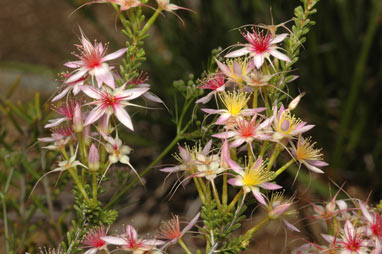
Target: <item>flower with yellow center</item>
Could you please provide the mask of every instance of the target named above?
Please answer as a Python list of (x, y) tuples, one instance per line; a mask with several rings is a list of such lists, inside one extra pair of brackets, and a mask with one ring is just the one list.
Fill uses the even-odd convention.
[(275, 132), (273, 136), (274, 140), (279, 140), (284, 138), (288, 138), (288, 139), (292, 138), (313, 128), (315, 125), (307, 125), (307, 123), (302, 121), (301, 119), (297, 118), (291, 113), (289, 109), (285, 109), (283, 104), (278, 111), (276, 105), (273, 109), (274, 122), (273, 127)]
[(226, 61), (226, 64), (224, 64), (218, 60), (216, 59), (215, 59), (217, 64), (219, 68), (228, 79), (229, 80), (236, 83), (241, 84), (243, 83), (249, 73), (254, 69), (254, 65), (253, 61), (250, 61), (246, 58), (243, 59), (239, 58), (240, 59)]
[(260, 191), (260, 187), (264, 189), (270, 190), (274, 190), (282, 188), (281, 186), (270, 182), (274, 179), (274, 172), (266, 170), (263, 161), (261, 157), (260, 157), (250, 166), (245, 167), (245, 169), (238, 167), (235, 163), (235, 166), (231, 165), (231, 167), (238, 175), (234, 178), (229, 179), (228, 182), (232, 185), (237, 186), (241, 186), (245, 193), (252, 192), (257, 201), (266, 206), (266, 202), (263, 195)]
[(258, 108), (250, 109), (246, 108), (248, 100), (250, 95), (246, 93), (235, 90), (231, 92), (225, 92), (220, 95), (220, 98), (226, 109), (203, 109), (201, 110), (209, 114), (220, 114), (220, 116), (215, 123), (221, 125), (226, 123), (228, 119), (234, 120), (240, 117), (245, 116), (250, 116), (265, 110), (265, 108)]
[(322, 156), (321, 149), (317, 149), (313, 147), (317, 144), (311, 142), (311, 138), (305, 139), (301, 136), (299, 136), (299, 137), (296, 148), (292, 143), (292, 152), (295, 157), (296, 160), (303, 164), (310, 170), (317, 173), (324, 173), (319, 167), (327, 166), (328, 164), (322, 160), (323, 154)]

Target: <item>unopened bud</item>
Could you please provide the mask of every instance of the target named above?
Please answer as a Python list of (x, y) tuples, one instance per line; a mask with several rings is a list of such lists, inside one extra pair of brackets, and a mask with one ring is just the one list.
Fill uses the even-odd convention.
[(83, 122), (81, 110), (80, 105), (77, 103), (75, 106), (73, 118), (73, 130), (78, 133), (82, 131), (84, 127), (83, 126)]
[(83, 140), (86, 145), (89, 146), (91, 142), (91, 132), (90, 125), (86, 125), (88, 126), (84, 126), (82, 134), (83, 136)]
[(292, 100), (288, 106), (288, 109), (292, 111), (293, 110), (296, 108), (299, 103), (301, 99), (305, 94), (306, 93), (301, 93), (301, 94), (297, 96), (297, 97)]
[(88, 166), (90, 171), (97, 171), (99, 168), (99, 152), (97, 148), (94, 144), (92, 144), (89, 151), (88, 162)]

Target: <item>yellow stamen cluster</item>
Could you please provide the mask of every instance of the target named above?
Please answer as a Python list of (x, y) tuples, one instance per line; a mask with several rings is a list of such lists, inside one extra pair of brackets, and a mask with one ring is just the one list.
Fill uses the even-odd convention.
[(277, 127), (277, 131), (283, 134), (288, 134), (294, 130), (295, 130), (296, 126), (301, 123), (301, 119), (297, 118), (287, 110), (285, 110), (282, 114), (279, 120)]
[(266, 170), (265, 168), (265, 164), (263, 162), (262, 164), (254, 168), (255, 163), (253, 166), (245, 168), (245, 172), (243, 178), (243, 184), (246, 186), (250, 187), (258, 185), (262, 183), (267, 182), (273, 180), (274, 176), (274, 172)]
[[(231, 60), (227, 60), (226, 63), (231, 73), (231, 80), (238, 83), (242, 83), (244, 80), (244, 79), (248, 73), (249, 61), (251, 61), (246, 58), (244, 59), (241, 58), (237, 58), (239, 59)], [(239, 73), (234, 67), (235, 63), (237, 63), (240, 68), (239, 69)]]
[(246, 95), (248, 94), (241, 92), (235, 91), (233, 92), (225, 92), (221, 97), (221, 99), (224, 105), (232, 116), (236, 116), (237, 115), (241, 112), (243, 108), (247, 106), (247, 103), (249, 99), (249, 95)]
[(310, 138), (306, 140), (304, 139), (300, 136), (297, 145), (296, 152), (296, 156), (297, 160), (301, 161), (302, 160), (322, 160), (322, 158), (321, 149), (315, 149), (314, 147), (316, 143), (317, 142), (311, 143), (311, 138)]

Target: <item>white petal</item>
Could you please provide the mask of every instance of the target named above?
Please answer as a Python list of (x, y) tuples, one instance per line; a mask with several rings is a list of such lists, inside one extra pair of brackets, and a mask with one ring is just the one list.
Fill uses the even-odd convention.
[(76, 73), (72, 75), (66, 80), (65, 81), (64, 83), (70, 83), (76, 81), (84, 76), (84, 74), (88, 71), (85, 69), (79, 69)]
[(113, 108), (116, 116), (119, 121), (128, 128), (133, 131), (134, 131), (134, 128), (131, 119), (129, 115), (123, 108), (118, 105), (114, 105)]
[(264, 62), (264, 58), (263, 54), (256, 54), (253, 58), (254, 63), (257, 69), (258, 69), (262, 66)]
[(140, 96), (145, 93), (150, 89), (148, 88), (131, 88), (133, 89), (128, 89), (122, 92), (117, 95), (119, 97), (124, 97), (124, 100), (132, 100), (139, 97)]
[(287, 56), (284, 54), (280, 52), (275, 49), (273, 49), (269, 51), (270, 54), (279, 59), (284, 61), (289, 62), (291, 61), (288, 56)]
[(126, 52), (128, 48), (123, 48), (121, 49), (120, 49), (110, 54), (109, 54), (102, 58), (101, 62), (112, 60), (117, 58), (121, 56)]
[(271, 40), (271, 42), (269, 43), (274, 44), (278, 43), (284, 40), (288, 35), (288, 33), (285, 33), (277, 35)]
[(88, 96), (94, 99), (98, 99), (98, 100), (102, 98), (101, 92), (97, 89), (91, 86), (85, 85), (83, 86), (81, 86), (81, 90)]
[(125, 241), (123, 238), (110, 236), (105, 236), (100, 238), (102, 239), (102, 240), (109, 244), (118, 245), (127, 245), (126, 239)]
[(228, 58), (229, 58), (242, 56), (247, 54), (251, 52), (246, 48), (248, 47), (244, 47), (242, 48), (231, 52), (224, 56)]
[(89, 114), (86, 119), (84, 125), (86, 126), (93, 123), (99, 119), (106, 111), (106, 107), (105, 109), (102, 105), (98, 105), (100, 106), (95, 107)]

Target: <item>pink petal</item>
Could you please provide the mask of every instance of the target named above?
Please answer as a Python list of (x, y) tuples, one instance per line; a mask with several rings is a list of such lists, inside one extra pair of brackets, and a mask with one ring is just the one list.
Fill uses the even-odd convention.
[(101, 92), (95, 88), (91, 86), (85, 85), (83, 86), (81, 86), (81, 90), (88, 96), (94, 99), (100, 100), (102, 97)]
[(291, 60), (290, 61), (289, 57), (282, 53), (276, 50), (277, 49), (273, 49), (269, 51), (270, 54), (279, 59), (283, 61), (290, 62)]
[(231, 72), (229, 68), (224, 64), (219, 61), (220, 60), (215, 59), (216, 62), (221, 71), (227, 76), (230, 76), (231, 74)]
[(104, 83), (108, 86), (114, 89), (115, 88), (114, 79), (110, 69), (109, 70), (108, 66), (103, 66), (94, 68), (93, 67), (94, 75), (96, 78), (98, 84), (98, 88), (102, 86), (102, 83)]
[(259, 186), (265, 189), (270, 190), (274, 190), (282, 188), (282, 186), (272, 183), (266, 182), (259, 185)]
[(70, 83), (76, 81), (84, 76), (88, 71), (89, 70), (84, 69), (79, 69), (76, 73), (72, 75), (66, 80), (65, 81), (64, 83)]
[(181, 232), (181, 236), (182, 236), (194, 226), (197, 222), (200, 216), (200, 212), (196, 214), (196, 215), (190, 222)]
[(168, 173), (177, 172), (182, 170), (178, 167), (180, 166), (175, 166), (173, 167), (167, 167), (160, 169), (160, 171)]
[(150, 92), (147, 92), (143, 94), (143, 98), (144, 97), (147, 99), (157, 103), (161, 103), (164, 104), (164, 102), (156, 95)]
[(243, 47), (243, 48), (236, 50), (233, 51), (225, 55), (225, 57), (229, 58), (242, 56), (247, 54), (251, 52), (246, 48), (248, 47)]
[(52, 99), (52, 102), (54, 102), (63, 98), (68, 92), (71, 88), (72, 87), (67, 86), (69, 87), (67, 87), (64, 89), (57, 95)]
[(66, 63), (63, 65), (70, 68), (79, 68), (84, 65), (83, 61), (70, 61)]
[(138, 235), (134, 227), (130, 225), (127, 225), (126, 228), (126, 234), (130, 239), (131, 240), (136, 240), (138, 237)]
[(216, 122), (217, 125), (219, 125), (223, 124), (229, 119), (231, 115), (226, 113), (221, 115), (220, 115)]
[(288, 35), (288, 33), (285, 33), (277, 35), (271, 40), (271, 42), (269, 43), (274, 44), (278, 43), (284, 40)]
[(323, 171), (317, 167), (314, 166), (307, 163), (308, 162), (303, 161), (302, 163), (310, 170), (316, 173), (324, 173), (324, 171)]
[(332, 243), (334, 242), (335, 238), (334, 236), (326, 234), (321, 234), (321, 235), (327, 242)]
[(121, 56), (126, 52), (128, 48), (124, 48), (120, 49), (114, 52), (103, 57), (101, 61), (103, 62), (115, 59)]
[(241, 77), (242, 73), (242, 69), (238, 62), (235, 61), (233, 64), (233, 70), (236, 75), (240, 75)]
[(256, 54), (253, 58), (254, 63), (257, 69), (258, 69), (263, 65), (264, 61), (264, 56), (261, 54)]
[(227, 182), (232, 185), (235, 186), (243, 186), (242, 180), (237, 178), (229, 178)]
[(369, 212), (368, 211), (365, 204), (361, 201), (359, 201), (359, 204), (362, 212), (364, 216), (369, 222), (373, 223), (373, 219)]
[(254, 196), (258, 202), (264, 205), (266, 205), (266, 202), (260, 191), (257, 189), (252, 189), (252, 192)]
[(283, 221), (287, 228), (291, 230), (291, 231), (300, 232), (300, 230), (292, 224), (287, 221), (284, 219)]
[(212, 142), (212, 140), (209, 140), (207, 144), (205, 146), (202, 151), (202, 154), (206, 156), (209, 152), (211, 148)]
[(58, 126), (60, 124), (66, 120), (68, 118), (58, 118), (60, 119), (49, 120), (50, 123), (45, 125), (44, 128), (50, 128)]
[[(230, 153), (229, 149), (228, 142), (226, 139), (222, 147), (222, 157), (223, 157), (225, 161), (232, 170), (239, 174), (242, 174), (243, 172), (242, 168), (235, 162), (230, 158)], [(233, 177), (232, 179), (234, 179)]]
[(106, 111), (106, 108), (103, 107), (103, 105), (100, 105), (96, 107), (90, 112), (85, 121), (84, 126), (90, 125), (91, 124), (98, 120)]
[(118, 237), (108, 236), (104, 236), (100, 238), (102, 239), (102, 240), (109, 244), (118, 245), (126, 245), (128, 244), (127, 241), (122, 238)]
[(143, 94), (147, 92), (150, 89), (148, 88), (131, 88), (133, 89), (128, 89), (124, 91), (119, 94), (118, 93), (118, 97), (124, 97), (124, 100), (132, 100), (139, 97)]
[(243, 138), (239, 138), (235, 140), (231, 143), (230, 147), (235, 147), (233, 148), (238, 147), (241, 145), (245, 142), (245, 139)]
[(234, 135), (235, 137), (236, 132), (232, 131), (227, 131), (229, 132), (225, 132), (214, 134), (211, 136), (214, 137), (224, 139), (233, 137)]
[(208, 103), (211, 99), (214, 93), (215, 95), (215, 92), (213, 91), (209, 93), (205, 96), (197, 100), (195, 103), (200, 103), (204, 104)]
[(328, 166), (329, 164), (323, 161), (317, 160), (308, 160), (307, 162), (312, 165), (317, 167), (321, 167)]
[(128, 128), (133, 131), (134, 131), (133, 125), (130, 117), (126, 111), (121, 107), (120, 106), (115, 104), (113, 107), (115, 114), (118, 120)]
[(344, 231), (346, 238), (350, 240), (350, 239), (354, 238), (355, 234), (355, 230), (353, 224), (348, 220), (347, 220), (344, 227)]
[(221, 110), (211, 109), (204, 108), (200, 110), (202, 110), (202, 111), (208, 114), (217, 114), (221, 113)]

